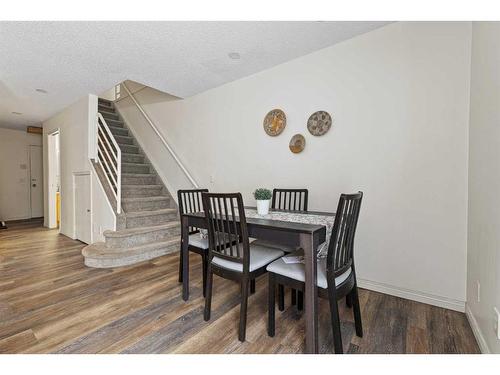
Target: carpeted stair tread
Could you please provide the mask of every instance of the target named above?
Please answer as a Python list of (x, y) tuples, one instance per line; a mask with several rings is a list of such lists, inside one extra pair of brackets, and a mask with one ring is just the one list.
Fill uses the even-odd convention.
[(148, 233), (156, 231), (180, 227), (180, 222), (176, 221), (172, 221), (165, 224), (147, 227), (134, 228), (128, 229), (124, 229), (116, 231), (106, 231), (103, 233), (106, 237), (113, 238), (118, 238), (127, 237), (131, 235), (136, 235)]

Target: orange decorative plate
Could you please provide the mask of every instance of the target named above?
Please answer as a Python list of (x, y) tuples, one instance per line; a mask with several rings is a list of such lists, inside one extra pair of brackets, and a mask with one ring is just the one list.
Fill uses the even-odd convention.
[(305, 147), (305, 140), (304, 136), (300, 134), (295, 134), (291, 139), (289, 145), (290, 150), (294, 153), (299, 153), (303, 151)]
[(266, 133), (270, 136), (276, 136), (282, 133), (286, 125), (286, 115), (282, 110), (278, 109), (273, 109), (266, 115), (263, 124), (264, 129)]

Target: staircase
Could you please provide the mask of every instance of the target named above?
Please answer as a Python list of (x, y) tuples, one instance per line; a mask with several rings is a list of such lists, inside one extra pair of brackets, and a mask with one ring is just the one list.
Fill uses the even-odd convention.
[[(104, 231), (105, 241), (86, 246), (82, 251), (87, 267), (106, 268), (124, 266), (161, 256), (179, 250), (180, 244), (180, 224), (178, 218), (176, 205), (154, 169), (116, 111), (112, 102), (99, 98), (98, 110), (105, 120), (121, 151), (121, 203), (122, 213), (117, 214), (117, 231)], [(93, 163), (104, 186), (105, 169), (98, 163)], [(114, 199), (109, 192), (107, 198)]]

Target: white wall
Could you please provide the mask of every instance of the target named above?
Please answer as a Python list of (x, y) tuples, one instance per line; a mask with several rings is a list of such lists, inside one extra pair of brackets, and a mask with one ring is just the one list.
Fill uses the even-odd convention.
[[(190, 181), (171, 155), (156, 133), (147, 122), (142, 114), (137, 108), (122, 86), (121, 93), (121, 98), (115, 102), (115, 105), (126, 122), (129, 128), (136, 140), (146, 152), (147, 157), (164, 183), (172, 198), (177, 202), (177, 195), (176, 191), (180, 188), (192, 188), (194, 187)], [(164, 104), (170, 101), (174, 101), (178, 102), (179, 98), (151, 89), (132, 81), (127, 81), (125, 84), (134, 97), (139, 98), (142, 104), (144, 98)], [(178, 157), (180, 154), (176, 149), (177, 143), (169, 141), (169, 145), (173, 148)]]
[[(500, 37), (500, 22), (475, 22), (473, 26), (472, 41), (472, 58), (470, 128), (469, 177), (468, 238), (467, 312), (483, 352), (500, 353), (500, 340), (496, 339), (493, 327), (493, 306), (500, 308), (500, 195)], [(478, 302), (477, 282), (480, 283), (480, 301)]]
[[(106, 205), (107, 201), (104, 190), (96, 180), (98, 178), (93, 169), (88, 157), (88, 143), (91, 138), (89, 130), (93, 129), (96, 120), (97, 110), (97, 97), (93, 95), (88, 95), (43, 123), (44, 161), (44, 170), (47, 171), (48, 158), (47, 136), (59, 128), (60, 134), (60, 161), (61, 183), (61, 221), (60, 232), (75, 239), (74, 216), (74, 200), (73, 173), (91, 171), (92, 187), (92, 242), (103, 241), (102, 232), (107, 229), (115, 230), (115, 216), (110, 205)], [(48, 218), (48, 195), (45, 193), (45, 217)], [(44, 185), (47, 191), (48, 182), (47, 173), (44, 173)]]
[(24, 131), (0, 128), (0, 220), (17, 220), (31, 218), (30, 191), (30, 173), (29, 150), (29, 145), (42, 145), (42, 135), (28, 133)]
[[(356, 243), (357, 270), (364, 286), (430, 303), (463, 310), (466, 292), (467, 166), (471, 22), (396, 23), (184, 100), (179, 100), (151, 89), (140, 90), (136, 96), (200, 184), (214, 191), (242, 191), (247, 203), (254, 203), (250, 193), (257, 187), (308, 187), (310, 192), (310, 209), (335, 210), (340, 193), (361, 190), (365, 193)], [(178, 178), (167, 152), (156, 143), (147, 141), (148, 128), (126, 98), (117, 105), (133, 126), (133, 131), (146, 141), (144, 145), (148, 155), (153, 154), (160, 175)], [(308, 115), (318, 110), (327, 110), (334, 116), (333, 128), (323, 137), (313, 137), (306, 130)], [(262, 128), (263, 117), (272, 108), (283, 108), (288, 120), (286, 130), (278, 137), (267, 137)], [(287, 143), (296, 132), (306, 136), (306, 149), (300, 154), (291, 154)], [(185, 186), (168, 180), (175, 189)]]

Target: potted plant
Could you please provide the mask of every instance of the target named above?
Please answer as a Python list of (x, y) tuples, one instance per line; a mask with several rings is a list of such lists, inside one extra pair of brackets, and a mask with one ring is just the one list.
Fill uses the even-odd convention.
[(256, 198), (257, 204), (257, 211), (259, 215), (267, 215), (269, 211), (269, 207), (271, 198), (272, 197), (272, 193), (269, 189), (263, 188), (259, 188), (255, 190), (254, 195), (255, 200)]

